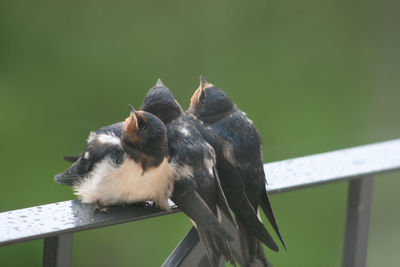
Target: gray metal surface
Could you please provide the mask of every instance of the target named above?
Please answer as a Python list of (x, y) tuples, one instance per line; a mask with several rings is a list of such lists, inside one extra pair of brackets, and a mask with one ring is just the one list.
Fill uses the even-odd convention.
[[(108, 213), (94, 212), (92, 204), (84, 204), (77, 200), (72, 200), (33, 207), (0, 213), (0, 245), (4, 245), (53, 236), (101, 227), (163, 215), (168, 213), (157, 208), (147, 208), (142, 205), (130, 205), (110, 207)], [(178, 210), (172, 208), (171, 212), (177, 212)]]
[[(266, 171), (268, 182), (267, 188), (270, 193), (274, 193), (343, 179), (358, 177), (370, 174), (375, 174), (400, 168), (400, 139), (396, 140), (320, 154), (271, 163), (264, 165)], [(167, 214), (167, 212), (156, 209), (147, 209), (140, 205), (118, 206), (109, 208), (109, 214), (95, 213), (91, 204), (83, 204), (76, 200), (72, 200), (0, 213), (0, 245), (4, 245), (69, 233), (153, 217)], [(171, 212), (178, 212), (176, 208)]]
[(54, 237), (45, 238), (44, 242), (43, 257), (43, 262), (42, 267), (70, 267), (72, 263), (72, 254), (73, 234), (65, 234), (67, 235), (62, 235)]
[(198, 236), (195, 228), (191, 228), (191, 229), (185, 236), (174, 250), (161, 266), (166, 267), (176, 266), (187, 267), (196, 266), (197, 263), (200, 262), (204, 255), (204, 251), (199, 241), (199, 237)]
[(291, 190), (301, 187), (308, 187), (312, 185), (363, 176), (370, 174), (376, 174), (400, 169), (400, 139), (389, 141), (329, 152), (266, 164), (264, 166), (268, 182), (267, 188), (269, 193)]
[(365, 267), (366, 263), (368, 243), (369, 229), (371, 202), (373, 182), (373, 176), (366, 176), (368, 177), (353, 180), (349, 182), (349, 184), (346, 230), (344, 240), (343, 267)]

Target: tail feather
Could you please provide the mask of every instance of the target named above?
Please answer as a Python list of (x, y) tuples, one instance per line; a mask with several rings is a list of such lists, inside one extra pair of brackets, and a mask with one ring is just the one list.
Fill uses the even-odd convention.
[(203, 246), (204, 251), (207, 257), (210, 264), (210, 266), (218, 266), (221, 256), (221, 254), (216, 247), (212, 235), (207, 231), (200, 227), (198, 227), (197, 230), (198, 235), (201, 242)]
[(256, 256), (259, 261), (261, 262), (264, 267), (272, 267), (272, 264), (269, 262), (268, 262), (262, 247), (261, 243), (258, 240), (257, 245), (257, 256)]
[(208, 259), (211, 266), (218, 266), (222, 255), (225, 260), (236, 266), (233, 254), (229, 245), (228, 242), (212, 234), (206, 230), (201, 228), (197, 228), (197, 232), (200, 240), (204, 249), (204, 251)]
[(284, 248), (287, 250), (287, 248), (281, 233), (280, 232), (277, 222), (274, 215), (270, 201), (267, 193), (266, 190), (265, 190), (263, 195), (259, 202), (260, 205), (267, 218), (271, 224), (274, 230), (278, 236)]
[(216, 237), (214, 240), (218, 251), (222, 254), (226, 261), (230, 262), (232, 265), (236, 266), (234, 257), (231, 249), (229, 245), (226, 241)]
[(61, 157), (64, 158), (62, 159), (68, 162), (73, 163), (77, 161), (81, 156), (82, 155), (75, 155), (71, 156), (65, 156)]
[(181, 195), (176, 194), (172, 197), (172, 201), (190, 218), (196, 223), (199, 228), (203, 228), (220, 237), (229, 240), (233, 240), (232, 235), (223, 227), (214, 214), (201, 197), (195, 190), (194, 192)]
[(240, 220), (247, 231), (266, 245), (274, 251), (279, 251), (279, 249), (275, 242), (262, 223), (259, 219), (253, 207), (247, 197), (244, 191), (241, 195), (237, 195), (229, 198), (229, 202), (231, 207), (234, 211), (237, 221)]
[(267, 260), (262, 247), (262, 243), (258, 239), (248, 232), (246, 227), (238, 218), (237, 222), (239, 227), (239, 240), (242, 253), (244, 262), (244, 266), (249, 267), (254, 266), (258, 259), (264, 267), (270, 267), (272, 266)]

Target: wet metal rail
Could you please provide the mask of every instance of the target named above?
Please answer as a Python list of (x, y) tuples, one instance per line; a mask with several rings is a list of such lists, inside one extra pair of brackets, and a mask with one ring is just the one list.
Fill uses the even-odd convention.
[[(343, 266), (361, 267), (366, 265), (366, 259), (371, 198), (374, 175), (400, 169), (400, 139), (395, 140), (286, 160), (265, 164), (264, 166), (268, 181), (267, 190), (271, 194), (332, 182), (347, 180), (349, 185), (346, 228), (344, 242)], [(83, 204), (76, 200), (72, 200), (0, 213), (0, 246), (8, 245), (38, 239), (44, 239), (43, 266), (71, 266), (72, 256), (73, 233), (81, 231), (169, 214), (159, 209), (151, 209), (136, 205), (116, 206), (110, 208), (108, 214), (94, 212), (92, 204)], [(204, 255), (199, 244), (188, 248), (187, 243), (193, 244), (191, 238), (198, 238), (194, 233), (189, 232), (176, 249), (183, 256), (178, 259), (170, 257), (164, 262), (164, 266), (192, 266), (196, 265), (205, 266)], [(234, 244), (234, 254), (238, 253), (238, 244)], [(170, 213), (179, 212), (174, 206)]]

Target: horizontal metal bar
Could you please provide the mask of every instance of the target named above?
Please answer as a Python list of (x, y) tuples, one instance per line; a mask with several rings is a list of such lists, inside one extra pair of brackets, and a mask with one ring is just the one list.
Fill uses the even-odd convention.
[(269, 193), (275, 193), (283, 191), (293, 190), (302, 187), (308, 187), (314, 185), (369, 175), (373, 175), (400, 169), (400, 139), (389, 141), (345, 149), (287, 160), (265, 164), (264, 168), (268, 182), (267, 189)]
[(78, 200), (71, 200), (39, 206), (0, 213), (0, 246), (10, 244), (49, 237), (52, 236), (70, 233), (133, 221), (174, 213), (180, 211), (173, 207), (170, 213), (156, 208), (149, 208), (142, 205), (132, 204), (134, 205), (125, 205), (109, 207), (107, 214), (93, 210), (93, 204), (88, 204), (82, 203)]
[[(275, 193), (339, 180), (344, 179), (350, 179), (400, 169), (400, 139), (325, 153), (265, 164), (264, 166), (268, 181), (267, 189), (269, 193)], [(0, 213), (0, 245), (10, 244), (91, 229), (168, 214), (168, 212), (157, 209), (148, 209), (141, 205), (130, 205), (110, 207), (108, 214), (94, 212), (92, 204), (83, 204), (77, 200), (72, 200)], [(173, 207), (171, 213), (180, 211)]]

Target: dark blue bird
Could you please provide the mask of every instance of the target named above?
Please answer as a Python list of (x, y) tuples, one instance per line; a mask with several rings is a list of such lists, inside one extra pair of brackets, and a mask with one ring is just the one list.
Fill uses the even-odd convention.
[[(194, 124), (197, 119), (192, 116), (186, 116), (178, 103), (168, 88), (159, 80), (157, 84), (148, 92), (141, 107), (142, 110), (149, 112), (155, 115), (163, 121), (167, 128), (169, 158), (176, 162), (176, 171), (183, 176), (175, 184), (174, 192), (171, 199), (180, 207), (185, 207), (188, 217), (195, 216), (205, 217), (210, 216), (205, 211), (209, 208), (216, 219), (219, 212), (224, 212), (229, 219), (233, 222), (226, 199), (219, 183), (215, 166), (216, 162), (215, 153), (211, 145), (206, 142), (199, 131)], [(194, 219), (197, 231), (211, 265), (217, 266), (222, 254), (227, 261), (234, 261), (229, 245), (226, 239), (216, 235), (203, 226), (198, 224)], [(206, 205), (201, 210), (198, 202), (187, 198), (193, 195), (199, 195)]]
[(220, 176), (222, 186), (230, 206), (234, 212), (239, 229), (240, 240), (243, 254), (245, 254), (246, 264), (251, 265), (257, 258), (267, 267), (267, 262), (260, 241), (274, 251), (278, 251), (278, 247), (258, 217), (258, 207), (261, 207), (285, 248), (286, 247), (274, 216), (265, 186), (266, 182), (262, 158), (262, 145), (260, 135), (252, 122), (246, 117), (245, 113), (238, 109), (226, 93), (217, 87), (209, 83), (201, 76), (200, 87), (196, 90), (191, 99), (191, 105), (187, 112), (193, 115), (210, 127), (215, 135), (204, 135), (209, 143), (213, 145), (217, 155), (217, 169)]

